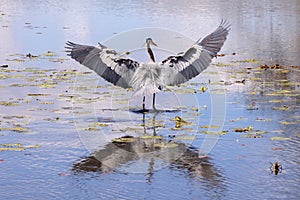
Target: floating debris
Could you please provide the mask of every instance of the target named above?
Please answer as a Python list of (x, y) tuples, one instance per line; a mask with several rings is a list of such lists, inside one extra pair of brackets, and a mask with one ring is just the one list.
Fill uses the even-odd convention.
[(260, 64), (259, 69), (266, 69), (264, 70), (269, 69), (282, 69), (286, 68), (286, 66), (282, 66), (278, 64), (273, 65), (271, 66), (264, 64), (265, 65), (261, 65)]
[(100, 129), (95, 127), (89, 127), (84, 130), (88, 131), (100, 131)]
[(282, 165), (278, 163), (280, 162), (275, 162), (273, 165), (273, 163), (269, 163), (271, 164), (270, 168), (271, 172), (275, 174), (276, 175), (278, 175), (278, 173), (282, 173)]
[(201, 85), (200, 89), (203, 93), (206, 92), (207, 88), (208, 87), (202, 86)]
[(32, 55), (31, 53), (27, 53), (29, 54), (26, 54), (26, 57), (30, 58), (30, 59), (34, 58), (38, 58), (40, 56)]
[(279, 147), (275, 147), (271, 149), (275, 151), (279, 150), (283, 150), (283, 149)]
[(262, 118), (256, 118), (256, 121), (261, 122), (272, 122), (273, 120), (274, 119)]
[(8, 68), (8, 65), (6, 63), (5, 65), (1, 65), (0, 67), (3, 68)]

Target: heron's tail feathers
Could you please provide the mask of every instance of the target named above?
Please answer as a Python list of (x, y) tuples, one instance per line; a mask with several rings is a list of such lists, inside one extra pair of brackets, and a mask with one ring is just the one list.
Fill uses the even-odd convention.
[(148, 96), (153, 94), (159, 92), (161, 88), (163, 88), (165, 84), (161, 76), (161, 68), (155, 64), (148, 64), (150, 65), (145, 65), (138, 68), (131, 81), (130, 80), (130, 84), (135, 91), (136, 91), (134, 95), (139, 95)]
[(159, 92), (161, 90), (157, 87), (152, 85), (153, 86), (143, 86), (139, 88), (134, 92), (134, 96), (150, 96), (154, 94), (155, 93)]

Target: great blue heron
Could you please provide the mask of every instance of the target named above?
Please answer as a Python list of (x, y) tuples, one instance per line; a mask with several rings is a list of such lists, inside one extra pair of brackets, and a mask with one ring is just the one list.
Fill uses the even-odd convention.
[(150, 37), (146, 41), (146, 47), (150, 57), (150, 63), (139, 63), (131, 59), (121, 57), (116, 51), (105, 46), (99, 43), (99, 46), (91, 46), (76, 44), (69, 41), (66, 43), (68, 55), (80, 63), (96, 72), (96, 73), (109, 82), (117, 86), (124, 88), (133, 88), (136, 92), (136, 94), (143, 94), (143, 112), (146, 111), (145, 106), (145, 96), (152, 95), (153, 93), (153, 108), (156, 112), (155, 103), (155, 94), (166, 86), (174, 86), (186, 82), (199, 74), (208, 67), (212, 59), (217, 56), (218, 51), (219, 52), (225, 41), (230, 29), (230, 24), (225, 20), (222, 21), (216, 30), (200, 41), (200, 39), (185, 52), (177, 55), (171, 56), (159, 63), (155, 63), (154, 55), (149, 45), (156, 45)]

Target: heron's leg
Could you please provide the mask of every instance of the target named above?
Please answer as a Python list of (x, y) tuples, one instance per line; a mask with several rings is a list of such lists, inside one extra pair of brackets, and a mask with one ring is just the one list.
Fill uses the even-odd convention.
[(145, 109), (145, 96), (143, 96), (143, 104), (142, 105), (144, 111)]
[(155, 106), (155, 99), (156, 95), (157, 94), (153, 93), (153, 103), (152, 108), (153, 106), (154, 111), (158, 111), (157, 110)]

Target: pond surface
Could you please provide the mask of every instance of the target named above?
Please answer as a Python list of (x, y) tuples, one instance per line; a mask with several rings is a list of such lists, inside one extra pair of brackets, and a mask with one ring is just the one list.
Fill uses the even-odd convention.
[[(0, 5), (0, 158), (0, 199), (218, 199), (299, 199), (300, 161), (299, 157), (300, 137), (300, 33), (300, 2), (296, 0), (282, 1), (187, 1), (117, 1), (113, 2), (91, 1), (27, 1), (1, 0)], [(162, 47), (154, 49), (156, 56), (162, 59), (175, 50), (165, 45), (164, 41), (176, 42), (188, 38), (192, 41), (202, 38), (216, 28), (223, 17), (232, 23), (231, 30), (219, 57), (198, 77), (179, 87), (169, 88), (157, 95), (157, 106), (161, 109), (168, 109), (173, 112), (138, 114), (131, 111), (141, 107), (141, 98), (133, 96), (132, 92), (111, 85), (83, 66), (66, 56), (64, 47), (67, 40), (95, 46), (99, 41), (110, 45), (128, 31), (137, 30), (160, 30), (180, 34), (157, 42)], [(129, 47), (134, 43), (137, 50), (127, 49), (136, 60), (146, 62), (148, 58), (142, 47), (143, 43), (137, 36), (135, 41), (127, 42)], [(282, 168), (275, 174), (274, 163), (279, 162)], [(117, 44), (112, 48), (122, 51)], [(176, 120), (179, 115), (184, 121)], [(151, 106), (149, 97), (147, 107)]]

